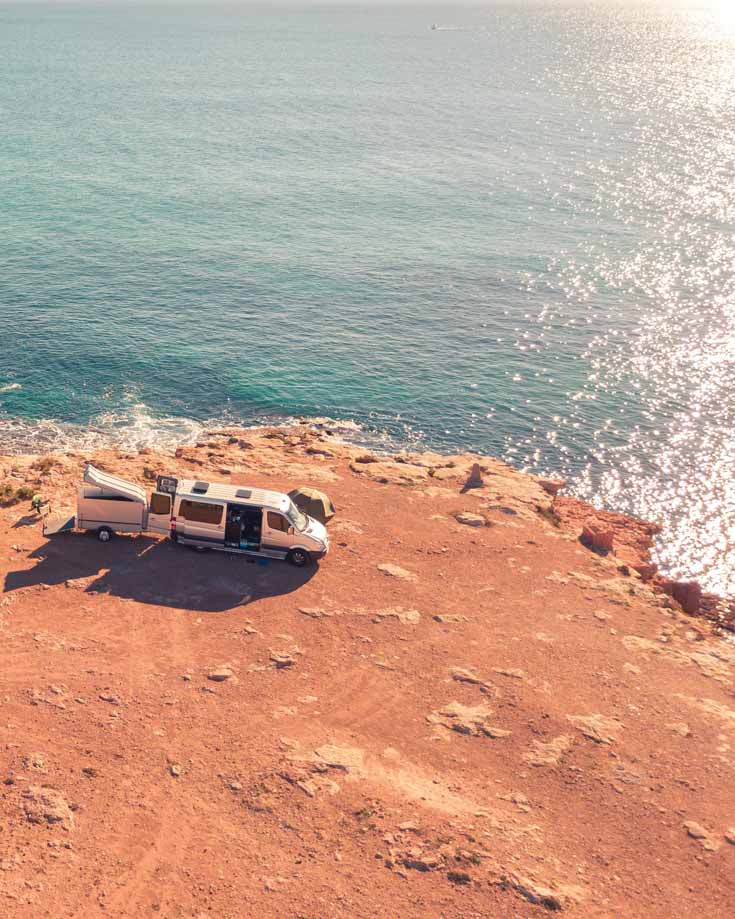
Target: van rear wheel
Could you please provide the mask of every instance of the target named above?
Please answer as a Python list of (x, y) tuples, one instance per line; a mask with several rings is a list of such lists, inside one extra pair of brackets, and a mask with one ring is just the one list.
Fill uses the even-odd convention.
[(105, 526), (98, 528), (96, 532), (98, 540), (101, 542), (108, 542), (113, 538), (114, 534), (113, 530), (108, 527)]
[(292, 565), (299, 568), (307, 566), (311, 560), (310, 554), (305, 550), (296, 548), (289, 551), (285, 559)]

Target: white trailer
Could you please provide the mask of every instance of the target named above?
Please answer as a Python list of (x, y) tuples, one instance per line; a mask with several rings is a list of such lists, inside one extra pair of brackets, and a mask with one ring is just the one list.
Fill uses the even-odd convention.
[(329, 540), (325, 526), (302, 512), (286, 494), (262, 489), (159, 476), (156, 489), (149, 497), (143, 488), (90, 465), (85, 468), (83, 483), (78, 488), (76, 515), (61, 515), (44, 522), (44, 535), (49, 536), (76, 528), (95, 532), (100, 541), (107, 542), (117, 533), (151, 533), (168, 536), (176, 542), (199, 549), (215, 549), (255, 556), (287, 560), (300, 567), (329, 552)]

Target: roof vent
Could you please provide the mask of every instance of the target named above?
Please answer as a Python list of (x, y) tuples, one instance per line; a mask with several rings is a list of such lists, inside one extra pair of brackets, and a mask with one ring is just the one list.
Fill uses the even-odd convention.
[(196, 481), (192, 489), (193, 493), (204, 494), (208, 491), (209, 483), (206, 482)]
[(235, 492), (237, 498), (250, 499), (252, 496), (252, 491), (247, 489), (240, 489)]

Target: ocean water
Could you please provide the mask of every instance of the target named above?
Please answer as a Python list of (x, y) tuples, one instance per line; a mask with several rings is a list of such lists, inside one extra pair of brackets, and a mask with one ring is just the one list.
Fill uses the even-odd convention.
[(293, 5), (0, 2), (0, 450), (44, 449), (103, 440), (169, 443), (194, 436), (207, 424), (325, 415), (358, 426), (359, 437), (397, 446), (479, 450), (507, 458), (518, 467), (565, 476), (574, 492), (599, 504), (660, 521), (666, 527), (657, 554), (665, 569), (735, 594), (735, 5), (730, 2), (430, 5)]

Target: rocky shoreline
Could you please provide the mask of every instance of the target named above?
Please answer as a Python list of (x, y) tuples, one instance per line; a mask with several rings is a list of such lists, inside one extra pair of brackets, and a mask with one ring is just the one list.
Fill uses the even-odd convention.
[[(599, 555), (617, 560), (621, 573), (637, 575), (656, 590), (670, 597), (688, 614), (705, 618), (724, 631), (735, 632), (735, 598), (726, 598), (704, 591), (698, 582), (672, 579), (661, 574), (652, 557), (654, 538), (661, 533), (660, 525), (617, 512), (599, 509), (583, 500), (563, 494), (566, 482), (517, 472), (501, 461), (479, 454), (469, 453), (449, 454), (405, 451), (390, 453), (369, 449), (349, 443), (339, 437), (329, 421), (316, 420), (287, 426), (269, 426), (240, 429), (235, 427), (205, 431), (195, 444), (176, 448), (172, 456), (192, 468), (211, 467), (216, 475), (227, 477), (232, 472), (225, 462), (232, 448), (245, 451), (252, 468), (272, 469), (272, 449), (275, 442), (291, 454), (302, 452), (307, 463), (334, 457), (346, 461), (352, 471), (380, 484), (415, 486), (425, 481), (468, 480), (474, 467), (484, 475), (497, 476), (502, 469), (505, 479), (515, 472), (515, 482), (521, 482), (523, 477), (541, 487), (548, 497), (538, 501), (539, 513), (551, 515), (565, 532), (577, 534), (580, 543)], [(69, 464), (54, 453), (0, 456), (0, 483), (20, 479), (30, 487), (47, 491), (56, 498), (57, 480)], [(166, 454), (147, 448), (133, 452), (111, 448), (67, 453), (62, 456), (77, 462), (93, 456), (102, 457), (114, 466), (114, 456), (124, 461), (137, 457), (155, 457), (160, 461), (158, 469), (146, 466), (148, 482), (166, 468)], [(318, 467), (303, 472), (322, 480)]]

